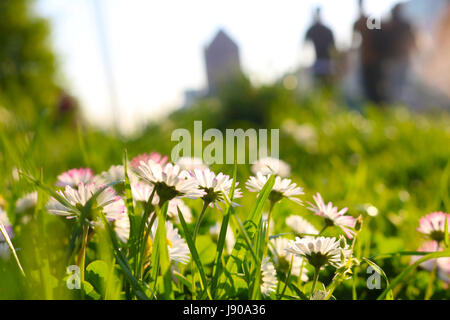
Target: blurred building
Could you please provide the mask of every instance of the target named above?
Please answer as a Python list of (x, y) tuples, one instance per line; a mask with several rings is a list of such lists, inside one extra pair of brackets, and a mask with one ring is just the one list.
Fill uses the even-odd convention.
[(237, 45), (223, 30), (220, 29), (210, 44), (206, 47), (204, 52), (208, 85), (208, 93), (211, 95), (216, 94), (220, 86), (236, 77), (241, 73), (241, 67), (239, 55), (239, 49)]

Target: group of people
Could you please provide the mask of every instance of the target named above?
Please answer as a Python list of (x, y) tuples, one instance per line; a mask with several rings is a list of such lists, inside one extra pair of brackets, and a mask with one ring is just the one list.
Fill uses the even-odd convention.
[[(354, 40), (359, 46), (361, 84), (366, 98), (374, 103), (381, 104), (392, 101), (401, 94), (405, 86), (412, 53), (415, 47), (415, 42), (413, 29), (410, 23), (402, 17), (403, 4), (399, 3), (392, 10), (390, 20), (382, 22), (374, 20), (365, 14), (363, 7), (363, 1), (359, 0), (359, 17), (353, 26)], [(332, 30), (322, 23), (320, 7), (315, 14), (313, 25), (308, 29), (305, 39), (313, 43), (316, 54), (316, 60), (313, 67), (314, 75), (318, 82), (328, 84), (334, 77), (333, 59), (335, 50), (335, 41)]]

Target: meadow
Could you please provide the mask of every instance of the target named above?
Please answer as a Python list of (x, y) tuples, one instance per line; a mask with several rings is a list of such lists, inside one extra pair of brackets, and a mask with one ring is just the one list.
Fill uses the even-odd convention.
[[(150, 123), (131, 137), (97, 129), (75, 115), (64, 116), (49, 112), (35, 112), (32, 105), (26, 111), (2, 108), (0, 122), (0, 188), (3, 232), (0, 236), (0, 299), (6, 299), (384, 299), (449, 299), (450, 259), (448, 228), (450, 165), (450, 113), (441, 110), (414, 112), (403, 106), (379, 107), (367, 104), (358, 109), (349, 108), (345, 100), (333, 91), (320, 91), (299, 96), (277, 84), (255, 88), (247, 83), (236, 83), (217, 98), (204, 99), (187, 109), (182, 109), (157, 122)], [(181, 127), (192, 131), (195, 120), (201, 120), (204, 128), (280, 129), (280, 162), (273, 159), (255, 166), (250, 164), (209, 165), (189, 159), (172, 166), (170, 156), (176, 142), (170, 140), (173, 130)]]

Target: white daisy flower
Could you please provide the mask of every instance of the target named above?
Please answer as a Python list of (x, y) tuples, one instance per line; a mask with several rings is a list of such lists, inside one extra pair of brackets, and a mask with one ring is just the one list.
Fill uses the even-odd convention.
[[(78, 189), (74, 189), (70, 186), (66, 186), (64, 191), (59, 190), (57, 193), (73, 206), (74, 206), (79, 210), (77, 211), (64, 205), (51, 197), (48, 207), (49, 212), (58, 215), (66, 216), (68, 218), (74, 218), (79, 216), (79, 211), (101, 187), (92, 183), (86, 185), (82, 183), (78, 183)], [(110, 220), (114, 220), (125, 212), (126, 208), (123, 201), (112, 188), (108, 187), (103, 190), (97, 198), (93, 206), (93, 209), (102, 209), (106, 217)]]
[[(112, 165), (108, 170), (103, 172), (98, 176), (96, 178), (96, 182), (98, 185), (103, 184), (107, 184), (119, 181), (124, 183), (125, 177), (124, 166), (122, 165)], [(137, 178), (135, 174), (131, 170), (126, 170), (128, 171), (128, 175), (131, 185), (133, 182), (137, 182)]]
[[(316, 268), (320, 268), (328, 264), (332, 265), (336, 268), (339, 268), (346, 262), (341, 259), (341, 251), (340, 240), (335, 238), (323, 237), (317, 237), (299, 238), (297, 237), (295, 241), (290, 241), (290, 246), (286, 250), (286, 251), (306, 258), (310, 264)], [(347, 247), (343, 249), (344, 257), (348, 257), (352, 252)]]
[[(167, 214), (169, 218), (171, 218), (177, 223), (179, 223), (178, 211), (177, 206), (180, 210), (184, 218), (187, 223), (191, 223), (193, 218), (191, 210), (181, 199), (175, 198), (169, 201)], [(142, 202), (146, 203), (150, 197), (153, 191), (153, 186), (142, 182), (138, 182), (131, 185), (133, 200)], [(159, 196), (155, 193), (153, 197), (152, 204), (154, 206), (158, 205), (159, 201)]]
[(317, 215), (322, 217), (325, 219), (325, 223), (330, 226), (337, 226), (342, 229), (348, 238), (352, 239), (356, 232), (353, 229), (356, 223), (356, 219), (353, 217), (348, 215), (344, 215), (348, 209), (344, 208), (338, 211), (338, 208), (333, 206), (331, 202), (326, 205), (323, 199), (318, 192), (317, 195), (313, 197), (317, 205), (307, 202), (311, 206), (307, 208), (312, 211)]
[(66, 186), (77, 187), (79, 183), (87, 184), (93, 182), (94, 176), (94, 175), (93, 171), (89, 168), (81, 168), (79, 169), (72, 169), (65, 172), (58, 176), (58, 181), (56, 185), (59, 186), (64, 187)]
[[(304, 195), (303, 188), (299, 187), (294, 183), (291, 183), (291, 179), (283, 179), (276, 175), (274, 186), (268, 198), (273, 202), (279, 202), (282, 198), (286, 198), (297, 203), (301, 205), (302, 201), (295, 196)], [(270, 176), (268, 175), (264, 175), (259, 171), (256, 176), (252, 176), (247, 180), (246, 185), (247, 189), (252, 192), (260, 192), (268, 180)]]
[(181, 157), (176, 163), (182, 170), (191, 171), (195, 169), (201, 169), (199, 170), (207, 169), (208, 167), (203, 161), (202, 159), (193, 157)]
[(34, 192), (27, 194), (16, 201), (16, 212), (18, 213), (22, 213), (26, 211), (31, 208), (34, 208), (37, 204), (38, 197), (38, 193), (37, 192)]
[[(225, 238), (226, 247), (229, 254), (231, 254), (235, 244), (235, 239), (234, 234), (230, 227), (231, 226), (228, 226)], [(221, 225), (218, 221), (216, 224), (209, 229), (209, 231), (214, 240), (217, 242), (220, 234)]]
[(191, 210), (183, 201), (183, 200), (177, 198), (173, 198), (175, 199), (170, 200), (168, 206), (167, 216), (175, 221), (175, 223), (180, 223), (178, 214), (178, 210), (179, 208), (184, 218), (186, 222), (187, 223), (191, 223), (193, 220), (193, 218)]
[(169, 163), (164, 166), (151, 160), (145, 162), (141, 161), (137, 171), (138, 175), (147, 182), (153, 185), (156, 189), (156, 191), (160, 199), (166, 200), (170, 200), (176, 197), (186, 197), (194, 199), (204, 196), (205, 192), (198, 188), (198, 182), (187, 173), (189, 172), (181, 170), (179, 166)]
[[(7, 215), (5, 211), (0, 207), (0, 222), (4, 227), (9, 237), (13, 239), (14, 235), (13, 229)], [(10, 250), (9, 246), (6, 242), (6, 240), (1, 232), (0, 233), (0, 258), (5, 260), (9, 258), (10, 254)]]
[(140, 165), (140, 161), (147, 162), (151, 160), (156, 163), (158, 163), (163, 167), (167, 164), (168, 160), (168, 156), (162, 156), (160, 153), (156, 152), (151, 152), (150, 154), (144, 153), (145, 154), (140, 154), (135, 157), (131, 160), (130, 165), (133, 169), (137, 170)]
[[(149, 199), (153, 191), (153, 186), (146, 183), (142, 182), (139, 181), (132, 184), (131, 185), (132, 196), (134, 201), (137, 201), (146, 203)], [(153, 205), (157, 205), (159, 202), (159, 198), (156, 192), (153, 196), (152, 203)]]
[(282, 177), (289, 177), (291, 169), (289, 165), (285, 162), (279, 159), (270, 157), (260, 158), (255, 164), (252, 165), (251, 170), (255, 176), (259, 172), (264, 175), (268, 175), (273, 174)]
[[(179, 234), (177, 229), (173, 225), (170, 221), (166, 221), (166, 233), (167, 243), (169, 255), (169, 259), (175, 262), (179, 262), (183, 264), (187, 264), (190, 259), (190, 252), (188, 246), (186, 242)], [(151, 237), (152, 243), (154, 240), (154, 236), (155, 236), (158, 224), (158, 220), (155, 221), (152, 227)]]
[(275, 292), (278, 283), (276, 271), (274, 266), (272, 262), (270, 262), (268, 257), (267, 257), (265, 258), (264, 258), (261, 264), (261, 283), (260, 287), (261, 289), (261, 293), (266, 296), (270, 296), (270, 293)]
[(422, 233), (430, 237), (431, 239), (439, 242), (445, 240), (445, 219), (450, 229), (450, 214), (442, 212), (433, 212), (421, 218), (419, 222), (421, 224), (417, 230)]
[[(438, 275), (441, 280), (447, 283), (450, 283), (450, 257), (443, 257), (435, 259), (431, 259), (421, 263), (420, 267), (430, 272), (433, 270), (435, 263), (436, 265)], [(428, 241), (423, 243), (421, 247), (416, 251), (423, 252), (429, 252), (427, 253), (442, 251), (443, 249), (438, 243), (437, 241)], [(424, 256), (411, 256), (411, 262), (412, 264)]]
[[(263, 212), (262, 215), (262, 223), (264, 224), (264, 228), (268, 228), (267, 227), (268, 222), (269, 214), (268, 212)], [(272, 235), (274, 232), (274, 221), (271, 217), (269, 227), (269, 235)]]
[(307, 275), (308, 271), (306, 267), (305, 268), (306, 263), (303, 258), (288, 252), (286, 250), (290, 245), (290, 239), (279, 237), (271, 240), (271, 249), (275, 263), (279, 267), (277, 268), (283, 270), (287, 275), (291, 261), (292, 257), (293, 258), (291, 274), (299, 277), (301, 272), (301, 280), (305, 282), (309, 279)]
[[(200, 189), (202, 189), (206, 194), (201, 198), (212, 206), (215, 205), (220, 209), (218, 202), (225, 202), (223, 195), (228, 196), (231, 190), (233, 181), (229, 176), (222, 173), (216, 174), (209, 169), (194, 169), (192, 175), (196, 180)], [(234, 191), (234, 198), (239, 198), (243, 196), (239, 188), (236, 187)], [(236, 182), (236, 186), (239, 184)], [(237, 205), (235, 202), (233, 205)]]
[(448, 284), (450, 284), (450, 257), (441, 257), (443, 258), (438, 258), (437, 263), (437, 265), (438, 275), (440, 279)]
[(6, 242), (0, 241), (0, 259), (8, 260), (10, 256), (10, 248), (8, 244)]
[(124, 212), (123, 212), (120, 217), (116, 217), (116, 218), (113, 222), (112, 221), (114, 230), (121, 241), (125, 243), (128, 241), (130, 232), (130, 223), (128, 215)]
[[(12, 238), (14, 237), (14, 234), (12, 226), (9, 220), (6, 212), (0, 207), (0, 222), (4, 227), (9, 237)], [(6, 240), (1, 232), (0, 235), (0, 242), (2, 242), (6, 241)]]
[(296, 233), (301, 235), (306, 234), (314, 235), (318, 235), (319, 231), (309, 222), (303, 218), (297, 215), (290, 215), (286, 220), (286, 224)]

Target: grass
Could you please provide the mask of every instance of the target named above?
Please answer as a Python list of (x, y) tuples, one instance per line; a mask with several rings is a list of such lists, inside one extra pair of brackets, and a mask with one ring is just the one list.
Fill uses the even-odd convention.
[[(133, 204), (127, 178), (124, 197), (132, 224), (131, 239), (126, 245), (118, 239), (106, 220), (86, 245), (83, 290), (68, 290), (66, 283), (68, 278), (67, 267), (73, 264), (82, 244), (83, 224), (47, 213), (45, 206), (47, 199), (54, 194), (57, 175), (71, 168), (89, 167), (99, 174), (113, 165), (124, 163), (124, 151), (132, 158), (139, 153), (155, 151), (169, 155), (176, 142), (171, 142), (171, 132), (177, 128), (192, 129), (194, 120), (203, 120), (203, 128), (280, 128), (280, 158), (292, 166), (292, 180), (305, 189), (303, 200), (312, 201), (312, 195), (318, 192), (340, 208), (348, 206), (350, 215), (364, 218), (363, 226), (354, 243), (355, 255), (362, 264), (352, 267), (352, 275), (333, 280), (334, 268), (322, 269), (315, 289), (334, 289), (328, 298), (345, 299), (372, 299), (383, 298), (406, 299), (450, 299), (446, 285), (442, 280), (410, 261), (424, 239), (417, 230), (419, 218), (430, 212), (439, 211), (450, 212), (450, 114), (444, 111), (415, 113), (402, 106), (393, 106), (383, 109), (367, 106), (360, 110), (350, 110), (336, 95), (324, 92), (298, 97), (276, 85), (242, 92), (233, 90), (233, 95), (202, 101), (187, 111), (177, 111), (161, 123), (149, 124), (139, 135), (124, 138), (81, 124), (55, 124), (43, 114), (34, 123), (15, 117), (7, 123), (0, 122), (0, 192), (4, 208), (14, 228), (12, 241), (25, 274), (23, 275), (14, 257), (0, 260), (0, 298), (5, 299), (210, 299), (246, 299), (250, 298), (291, 299), (305, 299), (310, 297), (314, 268), (307, 266), (310, 281), (303, 283), (294, 276), (276, 266), (279, 284), (276, 291), (268, 297), (261, 295), (259, 288), (260, 266), (267, 243), (261, 217), (269, 208), (270, 182), (258, 197), (242, 187), (250, 174), (250, 165), (211, 165), (212, 170), (233, 176), (245, 194), (237, 201), (242, 206), (234, 208), (227, 204), (222, 212), (208, 207), (194, 243), (195, 220), (188, 224), (181, 216), (176, 226), (190, 248), (192, 264), (174, 266), (168, 259), (164, 224), (158, 224), (150, 258), (133, 244), (142, 240), (146, 230), (141, 218), (146, 208)], [(292, 214), (300, 215), (320, 229), (323, 221), (302, 206), (283, 200), (273, 208), (273, 235), (286, 233), (293, 240), (292, 230), (285, 225), (285, 219)], [(16, 200), (35, 189), (39, 192), (37, 205), (23, 213), (16, 213)], [(383, 275), (381, 289), (369, 289), (366, 283), (369, 264)], [(225, 229), (231, 228), (237, 240), (233, 251), (229, 254), (225, 248)], [(195, 219), (200, 215), (203, 203), (199, 200), (187, 200)], [(217, 242), (209, 233), (209, 228), (219, 221), (222, 226)], [(165, 221), (167, 207), (155, 208), (160, 221)], [(323, 235), (339, 236), (338, 228), (327, 228)], [(35, 180), (14, 176), (16, 169), (24, 172)], [(260, 107), (263, 115), (253, 120), (249, 115)], [(142, 272), (140, 265), (143, 259), (150, 259), (150, 266)], [(436, 257), (436, 253), (422, 258)]]

